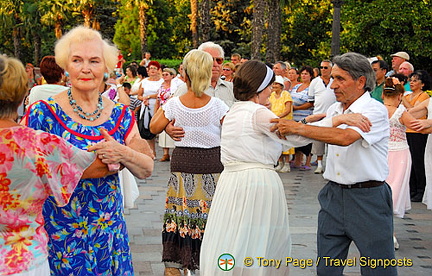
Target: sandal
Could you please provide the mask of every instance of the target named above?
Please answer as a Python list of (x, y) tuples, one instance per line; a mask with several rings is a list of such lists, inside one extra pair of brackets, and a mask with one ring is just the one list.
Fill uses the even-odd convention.
[(300, 167), (300, 171), (307, 171), (311, 170), (311, 167), (309, 166), (303, 165), (305, 166)]
[(298, 169), (302, 168), (301, 164), (300, 166), (295, 166), (294, 163), (290, 163), (290, 167), (294, 169)]
[(163, 162), (170, 161), (170, 155), (166, 154), (162, 155), (164, 156), (158, 161)]

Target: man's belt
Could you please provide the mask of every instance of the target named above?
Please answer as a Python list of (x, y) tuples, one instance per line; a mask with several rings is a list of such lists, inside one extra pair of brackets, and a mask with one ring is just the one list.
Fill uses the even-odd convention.
[(361, 182), (354, 184), (341, 184), (333, 182), (330, 182), (344, 189), (361, 188), (368, 188), (377, 187), (382, 185), (386, 182), (384, 181), (363, 181), (365, 182)]

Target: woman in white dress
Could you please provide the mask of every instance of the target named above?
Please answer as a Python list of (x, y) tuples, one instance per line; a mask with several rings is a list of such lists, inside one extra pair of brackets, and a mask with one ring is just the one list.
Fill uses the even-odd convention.
[[(280, 178), (274, 167), (283, 149), (282, 142), (286, 145), (286, 149), (295, 146), (301, 146), (311, 142), (307, 139), (296, 137), (286, 137), (290, 140), (282, 140), (274, 133), (270, 131), (271, 124), (270, 120), (278, 117), (263, 105), (267, 104), (271, 92), (270, 85), (276, 80), (273, 71), (263, 63), (258, 61), (248, 61), (239, 68), (234, 79), (234, 95), (239, 102), (234, 103), (227, 115), (222, 126), (221, 147), (221, 159), (224, 166), (224, 170), (219, 179), (211, 208), (201, 249), (201, 264), (200, 275), (208, 276), (223, 275), (288, 275), (288, 267), (282, 264), (279, 269), (259, 266), (255, 258), (252, 266), (246, 266), (242, 263), (245, 257), (263, 257), (271, 259), (283, 259), (291, 255), (291, 242), (287, 204), (284, 189)], [(227, 252), (235, 258), (235, 265), (230, 271), (230, 266), (233, 262), (223, 256)], [(298, 138), (298, 142), (293, 141)]]
[[(158, 89), (162, 86), (160, 85), (165, 81), (161, 77), (160, 71), (161, 67), (160, 63), (156, 61), (150, 61), (147, 69), (148, 73), (148, 77), (142, 80), (140, 88), (138, 94), (138, 99), (142, 101), (141, 110), (139, 116), (144, 111), (145, 105), (150, 109), (150, 113), (153, 118), (155, 111), (155, 106), (158, 93)], [(155, 137), (147, 141), (151, 148), (156, 159)], [(144, 124), (148, 124), (145, 121)]]

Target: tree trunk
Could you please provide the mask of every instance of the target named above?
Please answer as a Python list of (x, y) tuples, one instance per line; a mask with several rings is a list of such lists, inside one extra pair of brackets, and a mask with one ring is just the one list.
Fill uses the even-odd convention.
[(33, 32), (34, 51), (34, 62), (35, 66), (39, 66), (39, 63), (41, 59), (41, 38), (38, 32)]
[(14, 54), (15, 58), (20, 59), (21, 57), (21, 32), (20, 27), (16, 27), (19, 26), (20, 26), (22, 22), (18, 14), (15, 14), (14, 16), (15, 26), (12, 31), (13, 39), (14, 50)]
[(267, 43), (266, 62), (273, 63), (280, 60), (281, 42), (280, 44), (281, 30), (281, 13), (280, 0), (269, 0), (268, 3), (269, 7), (268, 8), (268, 36)]
[(332, 1), (334, 9), (333, 15), (332, 32), (331, 53), (331, 57), (333, 57), (340, 54), (340, 12), (343, 1), (338, 0), (334, 0)]
[(56, 21), (55, 24), (54, 31), (55, 29), (55, 35), (57, 39), (60, 39), (62, 36), (62, 28), (61, 28), (62, 26), (60, 21)]
[(13, 30), (13, 35), (14, 53), (14, 57), (18, 59), (22, 58), (21, 57), (21, 53), (20, 32), (18, 28), (16, 27), (14, 27)]
[(254, 3), (253, 15), (252, 26), (252, 30), (251, 53), (251, 59), (256, 59), (260, 60), (261, 58), (260, 52), (263, 35), (263, 33), (265, 21), (264, 14), (265, 16), (265, 9), (266, 5), (265, 0), (255, 0)]
[(144, 56), (145, 52), (147, 52), (147, 46), (146, 27), (147, 20), (146, 16), (146, 12), (145, 7), (141, 6), (139, 9), (139, 30), (140, 36), (141, 52), (141, 56)]
[(202, 43), (210, 40), (210, 28), (211, 24), (210, 9), (210, 1), (208, 0), (202, 0), (199, 2), (200, 20), (200, 24), (201, 30), (199, 38), (199, 43)]
[(98, 31), (100, 30), (100, 24), (97, 19), (95, 19), (92, 24), (92, 28)]
[(191, 17), (190, 15), (191, 23), (191, 27), (193, 48), (198, 48), (198, 4), (198, 0), (191, 0)]
[(91, 26), (91, 20), (93, 12), (91, 7), (90, 7), (87, 9), (82, 11), (82, 12), (84, 19), (84, 24), (82, 24), (86, 27), (90, 28)]

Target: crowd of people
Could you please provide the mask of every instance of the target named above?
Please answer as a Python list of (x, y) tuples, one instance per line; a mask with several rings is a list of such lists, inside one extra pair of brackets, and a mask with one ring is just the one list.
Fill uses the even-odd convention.
[[(141, 61), (127, 64), (121, 52), (94, 30), (78, 25), (56, 42), (54, 55), (44, 57), (40, 63), (40, 76), (36, 76), (33, 65), (24, 66), (18, 59), (0, 56), (0, 182), (3, 188), (0, 213), (0, 253), (0, 275), (134, 275), (126, 223), (122, 213), (130, 185), (122, 176), (127, 172), (140, 179), (150, 176), (156, 161), (171, 162), (161, 232), (166, 276), (192, 275), (199, 269), (201, 275), (287, 275), (290, 271), (254, 265), (237, 264), (232, 271), (221, 271), (215, 263), (221, 254), (229, 252), (240, 259), (250, 256), (264, 256), (271, 259), (283, 259), (291, 254), (289, 216), (283, 185), (279, 174), (297, 170), (310, 171), (316, 161), (314, 172), (329, 181), (317, 196), (321, 207), (318, 215), (317, 256), (346, 259), (350, 243), (355, 242), (362, 256), (378, 259), (394, 259), (399, 244), (394, 234), (393, 217), (402, 218), (413, 202), (423, 201), (432, 210), (432, 189), (431, 160), (432, 104), (426, 90), (431, 89), (431, 77), (425, 70), (415, 70), (406, 51), (394, 53), (390, 67), (381, 57), (370, 58), (351, 52), (321, 61), (316, 69), (306, 64), (299, 69), (284, 61), (268, 64), (255, 60), (246, 60), (235, 52), (227, 62), (223, 48), (214, 42), (206, 42), (186, 54), (179, 68), (169, 68), (155, 60), (146, 52)], [(365, 275), (397, 275), (396, 267), (364, 267), (360, 271)], [(317, 265), (317, 275), (342, 275), (344, 266)], [(156, 140), (164, 153), (157, 159)]]

